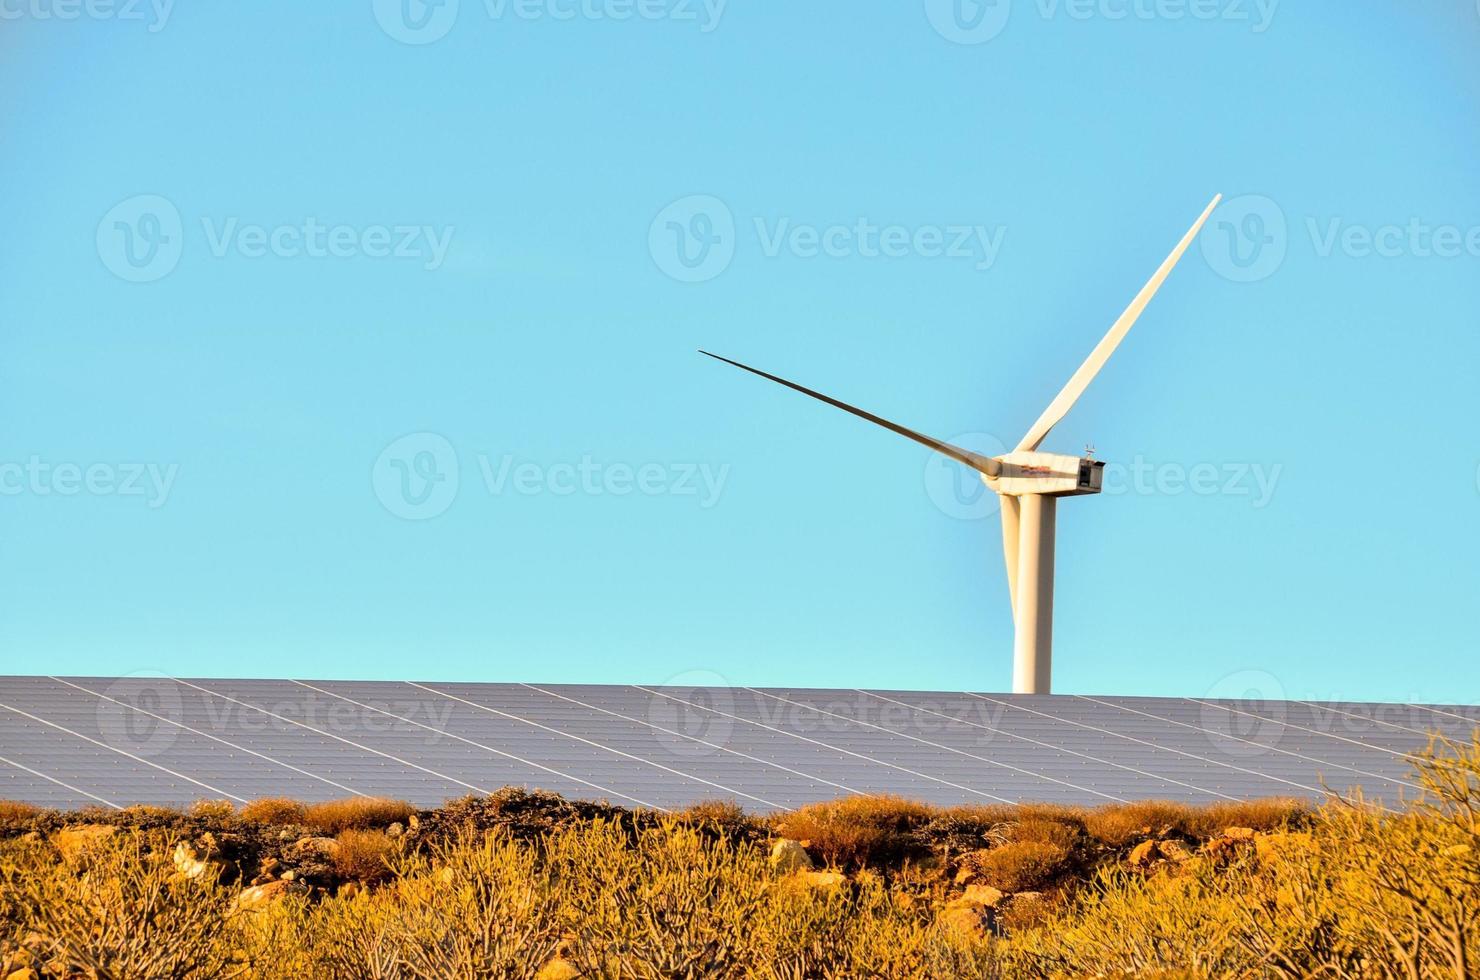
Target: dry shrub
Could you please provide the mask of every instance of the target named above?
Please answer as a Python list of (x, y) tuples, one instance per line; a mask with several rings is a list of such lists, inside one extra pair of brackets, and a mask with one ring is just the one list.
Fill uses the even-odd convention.
[(1122, 804), (1112, 804), (1087, 811), (1083, 818), (1086, 831), (1093, 837), (1112, 846), (1122, 846), (1140, 838), (1161, 836), (1184, 828), (1197, 811), (1187, 804), (1161, 800), (1149, 800)]
[(234, 804), (229, 800), (222, 799), (218, 800), (202, 799), (191, 803), (187, 811), (190, 817), (215, 823), (224, 823), (232, 821), (236, 816), (236, 810)]
[(298, 801), (279, 797), (270, 797), (253, 800), (241, 808), (240, 815), (243, 820), (275, 826), (302, 825), (306, 822), (307, 807)]
[(335, 869), (341, 876), (366, 881), (377, 881), (388, 876), (391, 869), (390, 861), (397, 848), (396, 844), (380, 830), (344, 830), (336, 836), (337, 846), (334, 851), (332, 862)]
[(406, 820), (417, 811), (410, 803), (383, 798), (356, 797), (348, 799), (312, 804), (306, 807), (303, 820), (304, 824), (321, 833), (336, 834), (344, 830), (382, 828), (392, 823)]
[(1298, 824), (1308, 820), (1312, 811), (1310, 804), (1300, 800), (1284, 798), (1273, 798), (1264, 800), (1219, 802), (1197, 809), (1190, 813), (1181, 829), (1192, 836), (1200, 838), (1215, 836), (1230, 827), (1242, 827), (1260, 831), (1271, 831)]
[(674, 818), (683, 823), (705, 828), (717, 832), (731, 835), (760, 829), (760, 824), (750, 816), (734, 800), (706, 800), (691, 805), (674, 814)]
[(803, 841), (830, 866), (854, 867), (897, 859), (909, 849), (911, 841), (908, 833), (935, 817), (937, 812), (923, 804), (888, 795), (851, 796), (827, 803), (810, 804), (776, 818), (775, 829), (780, 836)]
[(1067, 854), (1075, 848), (1083, 834), (1082, 824), (1061, 822), (1058, 820), (1035, 817), (1021, 820), (1004, 828), (1003, 833), (1009, 841), (1017, 843), (1039, 843), (1048, 844), (1059, 848)]
[(38, 815), (42, 810), (38, 807), (25, 802), (6, 800), (0, 800), (0, 825), (16, 825), (25, 823)]
[(1050, 922), (1068, 907), (1068, 901), (1062, 892), (1046, 892), (1041, 894), (1029, 894), (1014, 898), (999, 909), (996, 920), (999, 927), (1010, 933), (1040, 927)]
[(983, 882), (1004, 892), (1014, 892), (1032, 890), (1047, 882), (1068, 866), (1070, 852), (1064, 847), (1050, 842), (1029, 840), (1010, 842), (988, 850), (976, 852), (968, 857), (969, 866)]
[(233, 977), (242, 971), (232, 963), (236, 932), (229, 917), (230, 895), (204, 878), (188, 880), (177, 874), (169, 856), (175, 841), (167, 836), (129, 830), (98, 844), (91, 853), (87, 873), (80, 874), (60, 863), (11, 852), (0, 865), (0, 905), (25, 908), (25, 928), (36, 936), (49, 961), (48, 976), (82, 975), (103, 978), (170, 978), (174, 980), (203, 980)]

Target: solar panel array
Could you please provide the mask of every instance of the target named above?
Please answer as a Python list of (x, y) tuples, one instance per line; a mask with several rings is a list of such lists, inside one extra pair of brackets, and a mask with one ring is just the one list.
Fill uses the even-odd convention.
[(136, 676), (123, 678), (0, 677), (0, 797), (65, 808), (287, 796), (310, 801), (359, 795), (390, 796), (430, 807), (452, 797), (520, 786), (624, 805), (672, 809), (705, 799), (733, 799), (750, 810), (770, 811), (859, 793), (891, 793), (938, 804), (1043, 801), (1084, 804), (1151, 798), (1205, 802), (1273, 796), (1313, 797), (1360, 788), (1369, 796), (1392, 802), (1412, 793), (1409, 754), (1425, 747), (1432, 731), (1467, 740), (1480, 724), (1480, 708), (1462, 706), (758, 688), (190, 679)]

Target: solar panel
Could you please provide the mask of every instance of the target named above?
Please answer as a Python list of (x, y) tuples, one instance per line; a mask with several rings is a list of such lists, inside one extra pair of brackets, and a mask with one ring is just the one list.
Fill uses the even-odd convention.
[(1040, 801), (1087, 805), (1150, 798), (1205, 802), (1273, 796), (1315, 797), (1357, 789), (1390, 803), (1413, 794), (1409, 756), (1426, 746), (1431, 732), (1467, 739), (1480, 723), (1480, 707), (1462, 706), (812, 689), (211, 679), (0, 677), (0, 797), (56, 807), (184, 804), (196, 799), (288, 796), (310, 801), (365, 795), (396, 797), (429, 807), (454, 797), (517, 785), (624, 805), (674, 809), (705, 799), (730, 799), (761, 813), (859, 793), (890, 793), (938, 804)]

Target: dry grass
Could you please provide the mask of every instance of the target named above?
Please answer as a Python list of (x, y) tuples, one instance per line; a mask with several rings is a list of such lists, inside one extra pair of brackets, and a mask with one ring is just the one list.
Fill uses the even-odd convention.
[(773, 827), (780, 836), (801, 841), (827, 864), (836, 867), (860, 867), (896, 859), (908, 849), (909, 832), (933, 819), (939, 812), (923, 804), (889, 795), (851, 796), (831, 802), (808, 805), (779, 817)]
[(1068, 867), (1070, 854), (1066, 847), (1044, 841), (1028, 840), (1007, 843), (989, 850), (976, 852), (968, 858), (969, 865), (981, 881), (1004, 892), (1031, 891), (1043, 886)]
[(397, 850), (396, 843), (379, 830), (346, 830), (339, 833), (336, 838), (337, 845), (332, 860), (335, 870), (344, 877), (362, 881), (376, 881), (389, 877), (391, 870), (391, 859)]
[(386, 827), (395, 822), (404, 822), (417, 810), (407, 802), (382, 798), (356, 797), (347, 799), (312, 804), (306, 807), (302, 823), (322, 834), (336, 834), (345, 830), (360, 830)]
[(1184, 832), (1195, 837), (1204, 837), (1218, 834), (1230, 827), (1242, 827), (1260, 831), (1270, 831), (1296, 825), (1308, 820), (1312, 812), (1310, 805), (1301, 800), (1276, 798), (1264, 800), (1220, 802), (1194, 811), (1181, 827)]
[(1140, 839), (1177, 834), (1198, 838), (1214, 836), (1231, 827), (1243, 827), (1259, 831), (1273, 830), (1299, 822), (1310, 815), (1310, 805), (1298, 800), (1276, 798), (1267, 800), (1222, 802), (1200, 807), (1175, 802), (1154, 800), (1112, 805), (1088, 811), (1083, 815), (1084, 826), (1091, 836), (1113, 846), (1122, 846)]
[(1071, 823), (1039, 817), (1032, 817), (1007, 825), (1002, 831), (1008, 841), (1016, 843), (1038, 843), (1050, 845), (1068, 853), (1074, 849), (1084, 834), (1083, 825), (1077, 822)]
[(0, 825), (13, 825), (23, 823), (33, 818), (41, 812), (40, 808), (24, 802), (5, 800), (0, 800)]
[(291, 799), (278, 797), (269, 797), (254, 800), (244, 805), (239, 812), (242, 820), (276, 826), (302, 825), (306, 822), (307, 808), (303, 803)]
[(1093, 837), (1111, 846), (1122, 846), (1142, 838), (1160, 836), (1180, 831), (1194, 815), (1195, 808), (1187, 804), (1158, 800), (1150, 800), (1121, 804), (1114, 804), (1094, 809), (1085, 814), (1084, 823), (1087, 832)]
[(706, 800), (692, 805), (674, 814), (675, 819), (683, 823), (704, 828), (724, 834), (738, 834), (750, 829), (759, 830), (761, 825), (732, 800)]
[(231, 801), (223, 799), (218, 800), (203, 799), (192, 802), (187, 811), (188, 815), (193, 818), (215, 822), (226, 823), (233, 821), (236, 815), (236, 808)]

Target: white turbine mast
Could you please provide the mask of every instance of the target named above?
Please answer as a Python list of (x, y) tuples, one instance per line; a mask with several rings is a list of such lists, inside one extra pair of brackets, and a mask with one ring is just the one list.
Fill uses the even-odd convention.
[(699, 352), (800, 392), (879, 425), (976, 470), (986, 485), (1000, 496), (1004, 555), (1015, 627), (1013, 691), (1022, 694), (1050, 694), (1051, 670), (1055, 524), (1057, 498), (1101, 493), (1104, 463), (1087, 455), (1080, 457), (1039, 452), (1039, 446), (1085, 391), (1151, 301), (1222, 199), (1218, 194), (1011, 453), (995, 457), (983, 456), (932, 438), (792, 382), (707, 351)]

